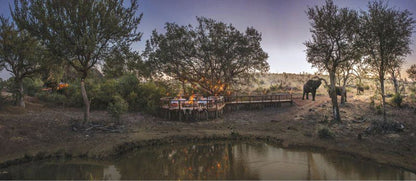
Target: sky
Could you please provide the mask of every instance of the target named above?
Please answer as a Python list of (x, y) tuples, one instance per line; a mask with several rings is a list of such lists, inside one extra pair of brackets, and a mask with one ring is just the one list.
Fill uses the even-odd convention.
[[(326, 0), (143, 0), (139, 2), (139, 8), (138, 13), (143, 13), (143, 18), (139, 26), (139, 31), (144, 34), (141, 41), (133, 45), (132, 49), (140, 52), (144, 50), (146, 40), (150, 38), (151, 31), (155, 29), (160, 33), (164, 31), (165, 22), (174, 22), (180, 25), (196, 24), (196, 17), (201, 16), (232, 24), (242, 32), (248, 27), (253, 27), (257, 30), (262, 33), (262, 40), (261, 44), (264, 51), (269, 54), (268, 62), (270, 66), (270, 72), (279, 73), (285, 72), (290, 73), (296, 73), (305, 72), (314, 73), (316, 70), (306, 60), (305, 46), (303, 43), (312, 37), (309, 31), (310, 25), (306, 13), (307, 9), (316, 5), (323, 5)], [(401, 10), (407, 9), (413, 14), (412, 17), (416, 20), (416, 0), (391, 0), (387, 1), (389, 6)], [(335, 0), (334, 3), (340, 7), (346, 7), (357, 10), (367, 10), (368, 0)], [(411, 47), (413, 54), (406, 57), (404, 68), (408, 68), (412, 64), (416, 64), (416, 31), (412, 36), (413, 41)], [(9, 4), (13, 4), (13, 0), (0, 0), (0, 14), (10, 18)], [(3, 70), (0, 74), (1, 79), (7, 78), (11, 75)]]

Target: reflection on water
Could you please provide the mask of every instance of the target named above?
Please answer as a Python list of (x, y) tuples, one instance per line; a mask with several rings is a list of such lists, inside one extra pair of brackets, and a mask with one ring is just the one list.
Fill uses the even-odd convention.
[(278, 148), (262, 143), (221, 143), (186, 145), (170, 145), (145, 148), (125, 155), (116, 160), (105, 162), (78, 160), (66, 161), (45, 161), (15, 166), (0, 171), (0, 179), (390, 179), (416, 179), (416, 174), (396, 168), (385, 166), (370, 162), (357, 160), (350, 157), (337, 154), (319, 153), (308, 151), (297, 151)]

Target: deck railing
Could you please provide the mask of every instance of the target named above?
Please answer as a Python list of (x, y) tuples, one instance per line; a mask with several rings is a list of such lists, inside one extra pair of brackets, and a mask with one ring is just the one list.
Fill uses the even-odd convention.
[(225, 103), (228, 104), (251, 103), (260, 103), (265, 102), (263, 103), (272, 102), (285, 102), (292, 101), (292, 95), (288, 93), (279, 93), (281, 94), (265, 95), (254, 95), (234, 96), (229, 96), (225, 97)]
[(286, 93), (279, 93), (281, 94), (265, 95), (255, 95), (233, 96), (224, 96), (226, 97), (218, 96), (211, 96), (204, 99), (198, 100), (194, 100), (180, 99), (171, 97), (167, 97), (161, 98), (161, 106), (163, 109), (176, 110), (204, 110), (221, 109), (227, 104), (243, 104), (266, 103), (271, 103), (276, 102), (274, 103), (285, 102), (292, 102), (292, 94)]

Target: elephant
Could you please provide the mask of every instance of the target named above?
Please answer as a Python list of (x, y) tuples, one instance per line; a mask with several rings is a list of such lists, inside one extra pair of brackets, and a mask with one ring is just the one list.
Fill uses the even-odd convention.
[(345, 102), (347, 102), (347, 98), (346, 91), (343, 93), (342, 89), (343, 90), (344, 89), (340, 86), (336, 86), (336, 94), (340, 96), (342, 96), (342, 94), (344, 94), (345, 99)]
[(303, 87), (303, 95), (302, 99), (303, 101), (306, 93), (306, 99), (308, 99), (308, 94), (311, 93), (312, 93), (312, 100), (315, 101), (316, 90), (318, 89), (321, 84), (321, 79), (317, 78), (319, 79), (311, 79), (306, 82)]
[(357, 85), (357, 95), (359, 95), (364, 92), (364, 87), (363, 87), (359, 85), (358, 87)]

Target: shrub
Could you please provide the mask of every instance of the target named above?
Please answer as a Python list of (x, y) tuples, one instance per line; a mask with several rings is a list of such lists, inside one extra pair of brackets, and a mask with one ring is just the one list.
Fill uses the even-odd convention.
[(410, 96), (411, 103), (412, 101), (413, 103), (416, 102), (416, 97), (415, 93), (411, 93)]
[(66, 103), (67, 105), (75, 107), (82, 107), (83, 105), (83, 101), (82, 97), (79, 83), (70, 83), (68, 87), (64, 90), (64, 94), (66, 97), (67, 98)]
[(370, 86), (369, 85), (365, 85), (363, 86), (364, 90), (369, 90), (370, 88)]
[(402, 101), (403, 101), (403, 97), (399, 94), (394, 94), (391, 100), (391, 103), (396, 106), (401, 107)]
[(146, 82), (148, 83), (140, 84), (138, 93), (138, 97), (135, 107), (136, 105), (139, 109), (151, 114), (156, 114), (159, 109), (160, 103), (160, 98), (166, 95), (166, 89), (162, 86), (158, 85), (154, 82)]
[(380, 104), (376, 106), (375, 107), (376, 114), (382, 114), (383, 112), (383, 108), (381, 104)]
[(123, 98), (127, 98), (131, 93), (136, 91), (138, 90), (139, 82), (139, 81), (135, 75), (131, 74), (127, 74), (122, 76), (118, 79), (118, 82), (117, 87), (118, 91)]
[(333, 138), (334, 134), (327, 128), (326, 127), (321, 129), (318, 131), (318, 134), (319, 138), (324, 139)]
[(67, 101), (66, 97), (64, 95), (54, 92), (40, 91), (42, 92), (37, 93), (36, 96), (37, 97), (41, 100), (46, 102), (58, 105), (62, 105), (66, 103)]
[(372, 121), (370, 126), (367, 129), (366, 127), (365, 133), (370, 134), (377, 134), (394, 133), (401, 132), (403, 131), (405, 127), (402, 123), (394, 121), (380, 121), (376, 120), (378, 121)]
[(278, 86), (276, 85), (272, 85), (269, 87), (270, 91), (277, 91), (278, 90)]
[(5, 100), (2, 95), (3, 85), (4, 87), (4, 82), (0, 77), (0, 110), (2, 108), (5, 103)]
[(33, 96), (40, 91), (43, 85), (43, 83), (40, 79), (36, 78), (32, 79), (30, 78), (26, 78), (22, 80), (24, 81), (23, 82), (24, 92), (26, 95)]
[(112, 98), (111, 102), (108, 103), (107, 110), (109, 114), (113, 117), (115, 121), (119, 121), (120, 119), (120, 115), (128, 110), (128, 105), (126, 101), (119, 95), (113, 95)]
[(105, 109), (111, 101), (112, 100), (114, 95), (117, 94), (118, 96), (117, 80), (115, 79), (108, 79), (101, 83), (93, 83), (89, 86), (90, 90), (87, 92), (90, 94), (89, 96), (91, 100), (91, 108), (96, 109)]

